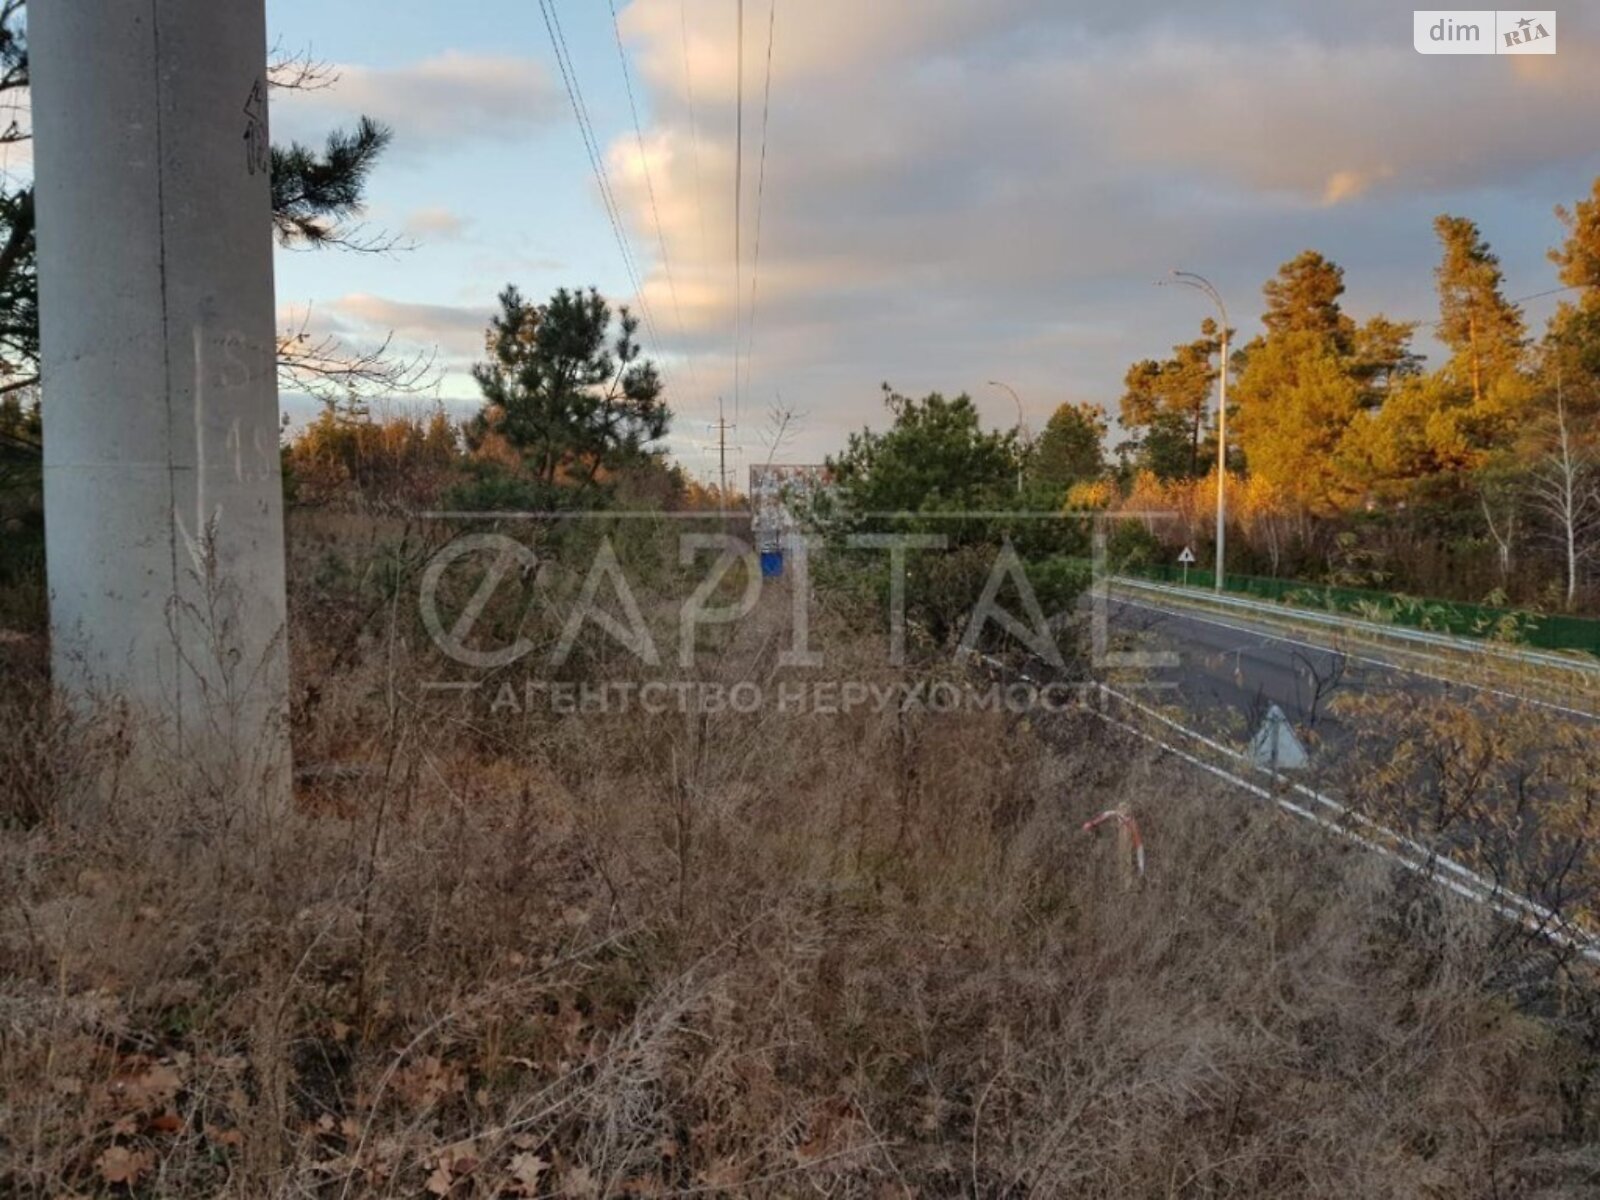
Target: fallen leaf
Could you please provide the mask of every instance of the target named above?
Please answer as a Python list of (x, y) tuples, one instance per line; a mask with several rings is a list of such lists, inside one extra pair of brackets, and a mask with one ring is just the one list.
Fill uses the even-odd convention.
[(744, 1172), (737, 1160), (732, 1158), (724, 1158), (715, 1163), (710, 1169), (699, 1173), (701, 1183), (709, 1188), (732, 1190), (744, 1181)]
[(464, 1142), (446, 1148), (438, 1154), (434, 1167), (425, 1184), (426, 1190), (437, 1196), (447, 1196), (458, 1181), (477, 1169), (480, 1160), (471, 1152), (472, 1142)]
[(447, 1096), (464, 1091), (466, 1075), (458, 1064), (446, 1062), (435, 1056), (428, 1056), (398, 1071), (395, 1076), (395, 1090), (412, 1108), (425, 1108), (436, 1104)]
[(585, 1200), (599, 1195), (599, 1186), (592, 1173), (585, 1166), (577, 1165), (568, 1169), (564, 1174), (562, 1194)]
[(147, 1123), (147, 1130), (159, 1134), (174, 1134), (182, 1130), (185, 1122), (176, 1114), (169, 1110), (149, 1119)]
[(141, 1110), (164, 1105), (175, 1097), (182, 1086), (182, 1080), (177, 1071), (168, 1065), (158, 1064), (136, 1072), (131, 1071), (114, 1077), (108, 1085), (109, 1092), (123, 1107), (135, 1110)]
[(535, 1153), (525, 1152), (516, 1155), (510, 1160), (509, 1168), (513, 1179), (526, 1196), (536, 1196), (540, 1178), (548, 1170), (550, 1163)]
[(98, 1161), (98, 1170), (103, 1180), (110, 1185), (122, 1184), (131, 1188), (153, 1167), (153, 1156), (147, 1151), (132, 1151), (122, 1146), (112, 1146), (102, 1153)]

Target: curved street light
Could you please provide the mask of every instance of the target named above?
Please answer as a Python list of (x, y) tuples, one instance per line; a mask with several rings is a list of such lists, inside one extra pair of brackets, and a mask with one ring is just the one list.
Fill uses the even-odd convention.
[(1220, 294), (1211, 282), (1199, 274), (1173, 269), (1171, 280), (1158, 281), (1158, 286), (1173, 284), (1182, 285), (1203, 293), (1215, 304), (1221, 318), (1221, 328), (1218, 421), (1218, 488), (1216, 518), (1216, 547), (1215, 590), (1221, 594), (1225, 585), (1225, 548), (1227, 451), (1226, 420), (1230, 329), (1225, 305)]

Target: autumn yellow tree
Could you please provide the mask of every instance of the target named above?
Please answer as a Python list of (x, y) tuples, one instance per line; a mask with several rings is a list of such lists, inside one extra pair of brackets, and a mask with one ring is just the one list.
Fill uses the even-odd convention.
[(1310, 249), (1287, 262), (1262, 289), (1267, 305), (1261, 321), (1268, 332), (1250, 343), (1241, 355), (1245, 365), (1236, 390), (1238, 439), (1253, 475), (1261, 477), (1283, 504), (1309, 514), (1330, 514), (1348, 506), (1364, 496), (1368, 479), (1366, 440), (1372, 423), (1368, 414), (1415, 374), (1419, 362), (1409, 347), (1413, 326), (1377, 316), (1361, 326), (1343, 312), (1338, 301), (1344, 290), (1342, 268)]
[(1203, 453), (1209, 400), (1217, 374), (1211, 362), (1220, 348), (1220, 334), (1215, 322), (1209, 319), (1202, 323), (1200, 339), (1174, 347), (1172, 356), (1162, 361), (1146, 359), (1132, 365), (1126, 373), (1120, 409), (1120, 425), (1138, 438), (1136, 449), (1140, 469), (1148, 469), (1164, 479), (1199, 475), (1208, 456)]
[[(1520, 311), (1502, 295), (1503, 278), (1498, 260), (1472, 220), (1445, 214), (1436, 218), (1434, 225), (1442, 247), (1442, 259), (1435, 272), (1440, 306), (1439, 337), (1454, 353), (1445, 370), (1457, 383), (1469, 389), (1474, 407), (1482, 409), (1496, 401), (1496, 392), (1514, 381), (1526, 347), (1526, 328)], [(1499, 396), (1502, 406), (1507, 397)]]

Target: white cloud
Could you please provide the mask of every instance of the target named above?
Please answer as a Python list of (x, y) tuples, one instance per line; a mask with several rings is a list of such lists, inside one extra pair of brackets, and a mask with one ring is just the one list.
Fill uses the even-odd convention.
[(476, 139), (501, 140), (525, 136), (561, 115), (555, 86), (543, 61), (528, 57), (474, 54), (453, 50), (401, 67), (377, 68), (353, 64), (335, 64), (330, 68), (337, 81), (324, 90), (275, 94), (274, 125), (301, 139), (320, 140), (331, 123), (346, 122), (358, 115), (369, 115), (390, 125), (396, 132), (396, 152), (406, 153)]
[(404, 233), (422, 242), (456, 240), (463, 236), (471, 221), (444, 207), (426, 207), (412, 212), (406, 217), (402, 225)]
[(393, 335), (399, 343), (426, 348), (437, 347), (448, 355), (469, 359), (481, 356), (490, 315), (489, 308), (463, 307), (407, 302), (365, 293), (353, 293), (327, 303), (321, 307), (325, 317), (332, 317), (332, 331), (350, 335), (370, 341)]
[(32, 130), (31, 93), (25, 90), (13, 90), (6, 93), (0, 105), (0, 133), (19, 137), (24, 140), (10, 141), (0, 146), (0, 181), (8, 186), (16, 181), (31, 178), (33, 165), (31, 134)]
[[(1204, 271), (1219, 283), (1243, 327), (1259, 312), (1259, 286), (1281, 262), (1311, 245), (1346, 265), (1352, 311), (1428, 318), (1435, 247), (1428, 219), (1446, 209), (1481, 218), (1517, 293), (1549, 286), (1550, 207), (1585, 193), (1596, 167), (1591, 130), (1600, 114), (1600, 62), (1592, 16), (1562, 12), (1561, 53), (1550, 58), (1430, 58), (1414, 54), (1410, 26), (1379, 0), (1219, 0), (1205, 7), (1155, 0), (1090, 5), (1079, 0), (813, 0), (778, 5), (757, 320), (743, 421), (777, 392), (810, 416), (788, 456), (813, 459), (841, 442), (845, 428), (880, 419), (876, 383), (983, 393), (988, 378), (1017, 385), (1037, 426), (1057, 401), (1092, 398), (1114, 409), (1125, 364), (1188, 337), (1204, 312), (1150, 283), (1176, 264)], [(607, 160), (656, 324), (681, 431), (700, 435), (731, 386), (734, 327), (734, 26), (726, 0), (630, 0), (621, 21), (644, 113), (649, 187), (624, 105), (602, 90), (617, 86), (615, 52), (578, 59), (609, 146)], [(450, 53), (398, 68), (347, 67), (333, 90), (279, 98), (277, 135), (315, 139), (365, 111), (395, 125), (397, 156), (428, 155), (467, 139), (504, 142), (571, 118), (545, 59)], [(480, 356), (487, 309), (420, 305), (359, 292), (329, 303), (322, 314), (352, 337), (396, 337), (470, 361)], [(743, 314), (749, 330), (768, 6), (746, 4)], [(539, 246), (495, 245), (481, 223), (467, 245), (448, 247), (476, 282), (550, 269)], [(419, 240), (457, 239), (474, 210), (416, 209), (410, 196), (387, 206)], [(588, 27), (571, 26), (574, 41), (611, 30), (604, 5)], [(588, 176), (584, 163), (566, 158), (531, 165)], [(672, 268), (670, 282), (657, 248), (656, 211)], [(1009, 423), (1007, 402), (996, 397), (984, 410)], [(685, 17), (694, 106), (684, 64)], [(599, 264), (567, 263), (581, 277)]]
[[(817, 0), (778, 8), (760, 274), (760, 313), (749, 395), (763, 405), (776, 387), (812, 414), (809, 455), (841, 441), (841, 427), (878, 417), (875, 384), (885, 376), (906, 387), (982, 388), (984, 379), (1009, 376), (1041, 410), (1069, 396), (1089, 396), (1114, 408), (1125, 363), (1175, 343), (1204, 315), (1149, 286), (1176, 263), (1215, 273), (1246, 323), (1257, 308), (1258, 288), (1279, 263), (1312, 244), (1346, 262), (1352, 291), (1402, 316), (1425, 315), (1435, 249), (1427, 218), (1447, 208), (1482, 216), (1486, 197), (1521, 214), (1507, 274), (1548, 273), (1537, 234), (1552, 205), (1588, 188), (1594, 122), (1600, 115), (1600, 57), (1576, 19), (1563, 24), (1560, 56), (1536, 59), (1424, 58), (1377, 0), (1277, 5), (1063, 4), (1056, 0), (930, 0), (914, 5)], [(635, 0), (624, 13), (624, 31), (651, 92), (646, 154), (674, 279), (657, 259), (653, 207), (631, 131), (612, 145), (608, 161), (636, 250), (650, 267), (644, 292), (673, 351), (695, 356), (700, 389), (683, 369), (673, 375), (680, 409), (701, 420), (730, 382), (734, 319), (734, 27), (721, 4), (691, 0), (686, 11), (694, 106), (691, 116), (678, 0)], [(743, 306), (748, 312), (768, 8), (759, 0), (747, 7)]]

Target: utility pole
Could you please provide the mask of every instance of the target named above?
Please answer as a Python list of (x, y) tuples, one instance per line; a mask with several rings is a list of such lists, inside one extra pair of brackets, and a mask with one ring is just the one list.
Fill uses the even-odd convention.
[(1171, 281), (1204, 293), (1215, 305), (1221, 317), (1218, 419), (1218, 457), (1217, 478), (1215, 590), (1220, 593), (1225, 590), (1226, 504), (1227, 460), (1227, 401), (1230, 331), (1226, 308), (1219, 292), (1206, 278), (1194, 273), (1173, 269)]
[[(1031, 443), (1031, 436), (1028, 430), (1021, 400), (1014, 388), (1002, 382), (991, 380), (989, 386), (999, 388), (1009, 393), (1016, 406), (1018, 415), (1018, 427), (1023, 439), (1022, 449), (1025, 453)], [(1019, 494), (1023, 491), (1024, 479), (1024, 467), (1021, 455), (1019, 457), (1017, 476), (1017, 490)]]
[(723, 403), (719, 397), (719, 414), (717, 423), (719, 456), (719, 510), (726, 514), (729, 483), (727, 463), (727, 433), (736, 427), (725, 421)]
[(239, 812), (272, 810), (288, 799), (286, 598), (277, 393), (264, 0), (52, 0), (29, 8), (41, 310), (46, 538), (55, 679), (71, 695), (115, 696), (129, 705), (135, 763), (180, 769)]

